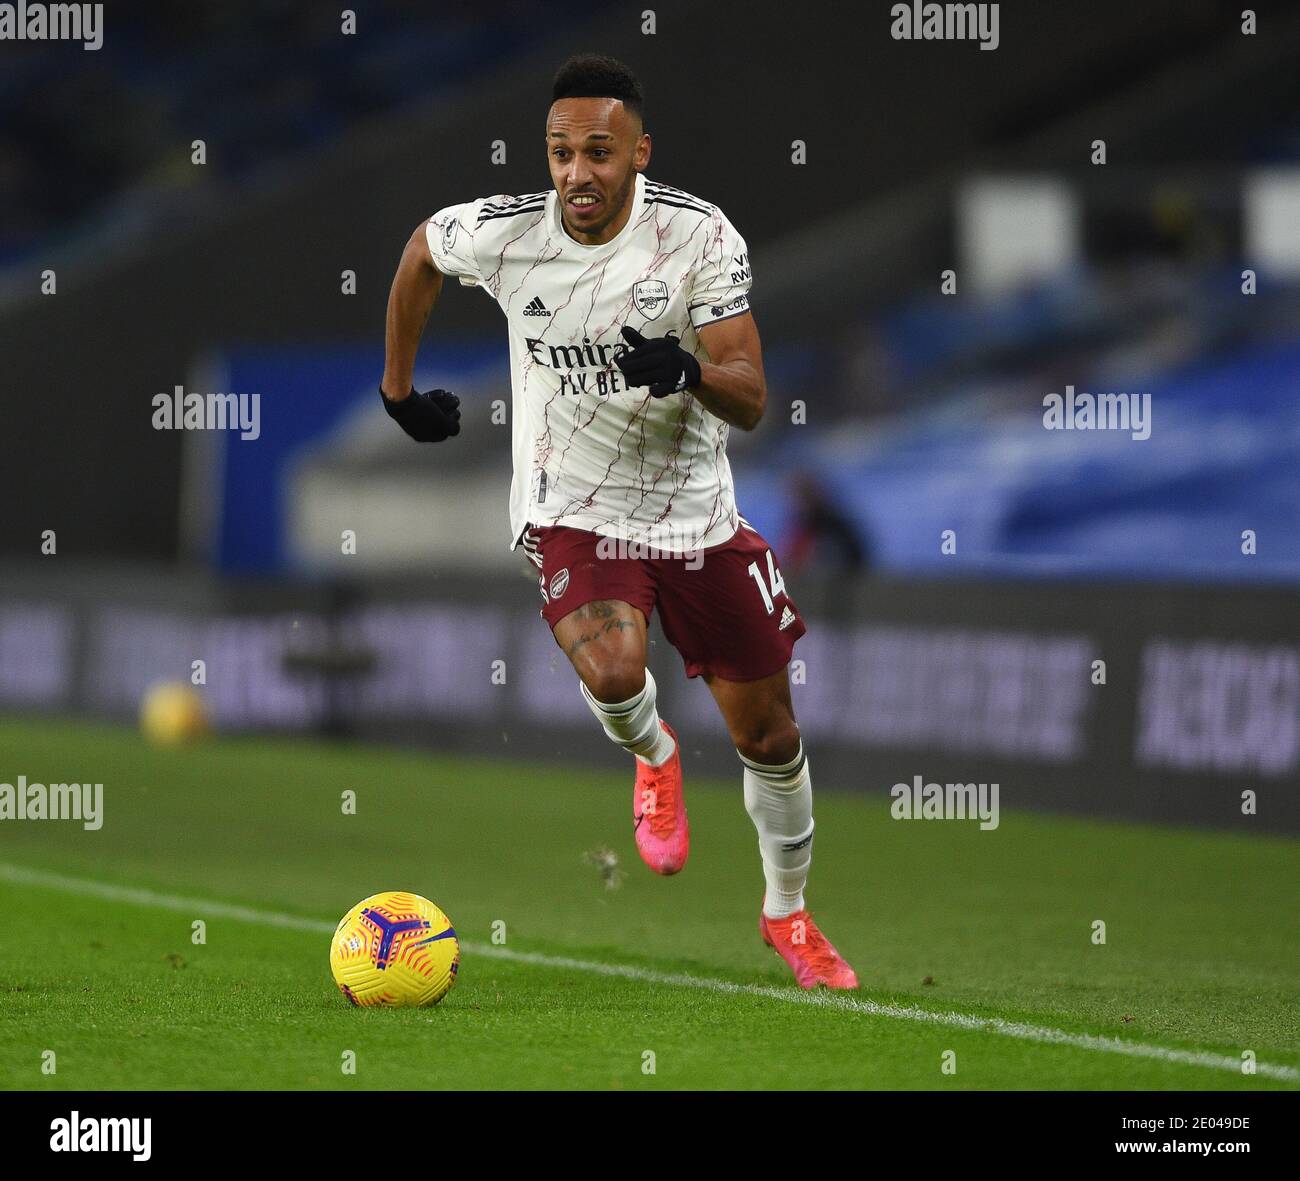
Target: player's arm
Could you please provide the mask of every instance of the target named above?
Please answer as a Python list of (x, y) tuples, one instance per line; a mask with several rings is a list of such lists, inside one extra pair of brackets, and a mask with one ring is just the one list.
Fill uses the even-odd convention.
[(414, 391), (412, 382), (419, 343), (429, 316), (442, 288), (443, 276), (434, 264), (427, 237), (426, 223), (422, 223), (411, 236), (404, 250), (391, 286), (386, 317), (384, 374), (380, 386), (380, 393), (386, 410), (411, 437), (421, 442), (440, 442), (459, 433), (459, 401), (456, 395), (441, 389), (423, 392)]
[(750, 431), (760, 422), (765, 409), (766, 389), (758, 332), (749, 308), (748, 295), (751, 284), (748, 250), (743, 239), (719, 209), (715, 209), (703, 226), (705, 235), (699, 259), (692, 270), (686, 289), (689, 318), (707, 352), (709, 361), (701, 361), (682, 346), (675, 334), (649, 340), (631, 327), (623, 327), (622, 337), (630, 348), (613, 359), (630, 386), (648, 386), (652, 398), (690, 390), (718, 419)]
[(621, 333), (629, 349), (614, 358), (630, 387), (648, 386), (650, 395), (657, 398), (689, 390), (717, 417), (744, 430), (752, 430), (761, 419), (765, 408), (766, 392), (758, 333), (751, 314), (747, 311), (724, 320), (702, 325), (697, 331), (711, 358), (703, 363), (681, 346), (679, 338), (671, 334), (661, 338), (647, 338), (631, 327), (624, 327)]
[(698, 328), (698, 335), (708, 352), (711, 361), (701, 363), (699, 384), (688, 389), (718, 418), (743, 430), (753, 430), (762, 419), (766, 402), (766, 388), (759, 336), (752, 313), (747, 312)]
[(385, 396), (394, 401), (405, 400), (411, 389), (418, 346), (429, 316), (441, 292), (444, 277), (434, 264), (427, 242), (425, 223), (421, 223), (414, 231), (405, 247), (390, 289), (387, 310), (385, 344), (385, 363), (382, 387)]

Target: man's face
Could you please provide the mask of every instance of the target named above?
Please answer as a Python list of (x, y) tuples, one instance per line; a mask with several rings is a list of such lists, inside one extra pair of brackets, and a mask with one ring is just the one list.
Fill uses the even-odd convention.
[(551, 177), (560, 200), (564, 224), (573, 238), (591, 246), (612, 239), (627, 223), (636, 174), (647, 166), (650, 153), (650, 137), (642, 132), (640, 117), (626, 110), (620, 100), (606, 98), (568, 98), (553, 103), (547, 118), (546, 139)]

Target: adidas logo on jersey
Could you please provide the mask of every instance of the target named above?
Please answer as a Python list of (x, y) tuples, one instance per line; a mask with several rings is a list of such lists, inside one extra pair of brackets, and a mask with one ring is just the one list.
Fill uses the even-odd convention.
[(523, 311), (523, 316), (532, 316), (549, 317), (553, 315), (545, 306), (539, 297), (535, 297), (528, 303)]
[(778, 630), (784, 630), (796, 621), (796, 616), (787, 603), (783, 610), (779, 624)]

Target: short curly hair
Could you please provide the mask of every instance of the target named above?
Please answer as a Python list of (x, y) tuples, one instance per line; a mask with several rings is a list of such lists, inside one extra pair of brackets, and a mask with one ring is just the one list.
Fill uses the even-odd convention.
[(554, 77), (552, 100), (577, 97), (606, 97), (620, 100), (625, 108), (639, 117), (643, 116), (644, 96), (637, 78), (629, 67), (614, 58), (602, 54), (587, 53), (571, 56), (559, 69)]

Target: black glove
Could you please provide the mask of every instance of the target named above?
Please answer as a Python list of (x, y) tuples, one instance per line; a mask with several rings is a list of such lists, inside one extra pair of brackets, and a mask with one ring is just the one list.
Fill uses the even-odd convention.
[(693, 355), (680, 347), (680, 340), (671, 334), (664, 338), (647, 339), (631, 327), (623, 327), (620, 333), (632, 349), (614, 360), (630, 386), (649, 386), (650, 396), (658, 398), (699, 385), (701, 378), (700, 364)]
[(396, 402), (385, 396), (381, 386), (380, 391), (387, 413), (414, 439), (421, 442), (440, 442), (458, 434), (460, 429), (459, 399), (456, 395), (441, 389), (418, 393), (413, 387), (407, 398)]

